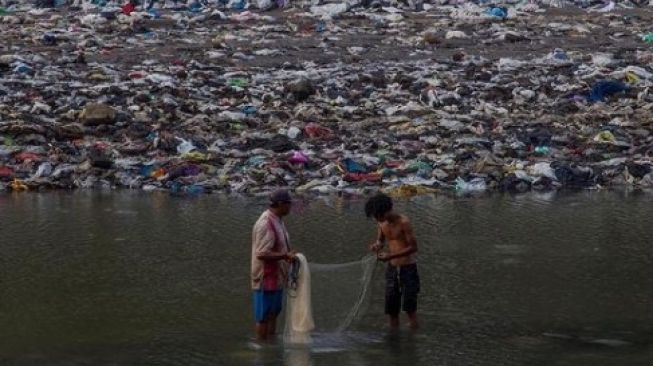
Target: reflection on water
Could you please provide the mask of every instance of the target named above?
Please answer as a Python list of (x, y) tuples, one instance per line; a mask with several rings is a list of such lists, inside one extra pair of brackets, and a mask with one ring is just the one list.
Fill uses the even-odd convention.
[(310, 348), (306, 347), (304, 348), (290, 348), (285, 351), (284, 356), (284, 366), (313, 366), (314, 364), (312, 359), (311, 352)]
[[(128, 192), (63, 193), (0, 195), (0, 365), (326, 365), (649, 365), (653, 357), (653, 255), (651, 217), (653, 210), (649, 194), (588, 192), (566, 195), (553, 193), (475, 198), (419, 197), (398, 202), (398, 207), (412, 218), (420, 246), (419, 261), (422, 289), (419, 304), (422, 330), (392, 334), (385, 331), (382, 276), (373, 279), (372, 304), (363, 318), (347, 334), (317, 334), (311, 349), (285, 349), (277, 343), (254, 350), (248, 344), (253, 333), (248, 278), (251, 226), (264, 208), (263, 202), (240, 197), (209, 196), (192, 199)], [(318, 198), (302, 200), (288, 222), (293, 244), (316, 263), (342, 263), (361, 258), (374, 235), (375, 225), (363, 216), (361, 199)], [(328, 308), (330, 299), (314, 292), (313, 299)]]

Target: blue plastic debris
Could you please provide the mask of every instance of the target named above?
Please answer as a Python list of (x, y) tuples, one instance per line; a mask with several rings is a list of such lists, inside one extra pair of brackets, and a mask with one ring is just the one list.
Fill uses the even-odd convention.
[(491, 16), (494, 17), (504, 19), (508, 16), (508, 12), (507, 8), (503, 7), (492, 7), (488, 9), (486, 13)]
[(14, 72), (16, 73), (25, 74), (29, 74), (34, 72), (33, 68), (26, 64), (22, 63), (18, 63), (14, 68)]
[(613, 95), (619, 93), (624, 92), (629, 90), (629, 87), (625, 84), (623, 82), (611, 80), (603, 80), (597, 82), (592, 88), (589, 94), (588, 99), (591, 103), (600, 102), (604, 102), (607, 96)]
[(194, 13), (198, 13), (202, 11), (203, 7), (201, 3), (199, 2), (194, 2), (190, 4), (189, 11)]
[(342, 160), (342, 163), (346, 172), (351, 173), (367, 173), (368, 171), (363, 165), (349, 158)]
[(248, 116), (251, 116), (257, 113), (257, 108), (254, 106), (249, 105), (242, 108), (241, 111)]

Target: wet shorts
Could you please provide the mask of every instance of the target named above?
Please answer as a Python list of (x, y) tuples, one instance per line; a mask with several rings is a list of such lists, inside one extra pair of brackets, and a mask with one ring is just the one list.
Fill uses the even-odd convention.
[(385, 299), (385, 313), (394, 316), (399, 314), (400, 310), (410, 313), (417, 311), (417, 299), (420, 288), (420, 281), (416, 263), (398, 267), (388, 265), (385, 275), (386, 280)]
[(254, 308), (255, 318), (257, 323), (262, 323), (269, 314), (279, 315), (282, 309), (283, 297), (283, 291), (281, 290), (268, 291), (260, 290), (254, 290), (253, 293)]

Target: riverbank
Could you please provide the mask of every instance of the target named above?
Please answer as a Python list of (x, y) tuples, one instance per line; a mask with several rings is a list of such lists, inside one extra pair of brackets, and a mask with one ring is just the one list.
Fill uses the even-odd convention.
[(236, 12), (205, 9), (198, 12), (163, 10), (153, 13), (110, 14), (68, 9), (31, 14), (22, 12), (1, 15), (0, 31), (9, 40), (0, 47), (0, 190), (25, 190), (117, 187), (190, 193), (218, 191), (258, 194), (279, 186), (320, 194), (374, 190), (380, 187), (418, 193), (454, 190), (465, 192), (498, 190), (514, 192), (571, 188), (652, 187), (651, 80), (652, 45), (642, 40), (652, 12), (647, 8), (601, 12), (578, 9), (511, 8), (506, 19), (485, 15), (486, 8), (435, 7), (422, 13), (395, 8), (342, 8), (331, 17), (321, 16), (326, 8), (277, 10), (269, 12)]

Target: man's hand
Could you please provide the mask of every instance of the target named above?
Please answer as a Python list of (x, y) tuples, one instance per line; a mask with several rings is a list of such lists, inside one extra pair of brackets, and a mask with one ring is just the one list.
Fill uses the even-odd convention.
[(298, 251), (292, 250), (286, 254), (285, 260), (289, 262), (293, 260), (296, 256), (297, 252)]
[(383, 245), (378, 241), (376, 242), (371, 244), (370, 247), (370, 251), (377, 252), (382, 249)]
[(377, 259), (380, 261), (385, 262), (389, 261), (391, 258), (389, 254), (387, 253), (378, 253), (377, 255)]

